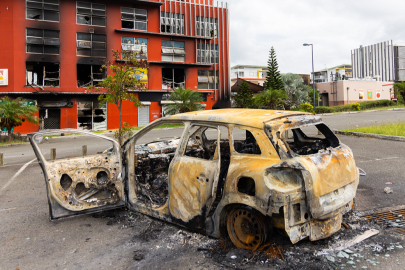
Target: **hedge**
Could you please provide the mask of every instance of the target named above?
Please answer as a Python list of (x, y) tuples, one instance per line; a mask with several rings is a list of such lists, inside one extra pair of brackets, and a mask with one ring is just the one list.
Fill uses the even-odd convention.
[[(342, 105), (330, 107), (326, 106), (320, 106), (315, 108), (314, 110), (316, 114), (331, 113), (336, 112), (340, 112), (353, 111), (351, 104), (347, 104), (349, 105)], [(393, 101), (389, 100), (377, 100), (375, 101), (368, 101), (360, 102), (360, 110), (364, 110), (372, 108), (383, 107), (394, 106), (397, 104)]]

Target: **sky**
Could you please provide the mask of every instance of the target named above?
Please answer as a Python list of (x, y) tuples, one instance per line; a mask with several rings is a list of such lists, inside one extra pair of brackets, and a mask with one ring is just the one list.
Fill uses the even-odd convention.
[(260, 65), (267, 66), (270, 48), (274, 47), (277, 57), (280, 73), (291, 73), (308, 74), (312, 72), (311, 47), (304, 47), (302, 43), (312, 43), (314, 51), (314, 67), (315, 71), (336, 66), (342, 64), (351, 64), (351, 51), (361, 45), (365, 46), (389, 40), (396, 42), (405, 42), (405, 0), (343, 0), (337, 1), (321, 0), (228, 0), (230, 16), (230, 31), (231, 65)]

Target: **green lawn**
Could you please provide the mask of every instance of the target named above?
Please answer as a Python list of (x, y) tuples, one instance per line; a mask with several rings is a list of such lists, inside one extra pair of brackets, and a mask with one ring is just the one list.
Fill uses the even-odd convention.
[(5, 142), (0, 142), (0, 145), (4, 145), (15, 144), (26, 143), (26, 141), (13, 141), (9, 142), (7, 141)]
[(369, 133), (382, 135), (399, 136), (405, 137), (405, 122), (395, 122), (393, 123), (389, 123), (385, 124), (366, 127), (355, 128), (351, 129), (345, 129), (344, 131), (358, 132), (363, 133)]

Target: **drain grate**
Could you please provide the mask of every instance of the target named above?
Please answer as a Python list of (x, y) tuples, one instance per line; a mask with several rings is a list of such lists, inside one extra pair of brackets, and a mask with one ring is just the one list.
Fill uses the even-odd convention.
[(379, 223), (383, 223), (389, 226), (394, 228), (389, 230), (389, 231), (405, 235), (405, 209), (401, 209), (400, 210), (371, 214), (373, 215), (361, 216), (368, 221), (371, 220), (375, 220)]

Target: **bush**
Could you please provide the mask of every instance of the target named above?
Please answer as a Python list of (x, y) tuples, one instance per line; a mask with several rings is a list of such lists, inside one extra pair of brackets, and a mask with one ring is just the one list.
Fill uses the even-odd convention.
[(360, 105), (358, 102), (356, 103), (351, 104), (351, 106), (352, 110), (356, 111), (360, 111)]
[(375, 101), (365, 101), (360, 103), (360, 109), (363, 110), (375, 108), (380, 107), (395, 106), (396, 104), (396, 103), (390, 100), (377, 100)]
[(311, 104), (307, 103), (304, 103), (300, 105), (300, 109), (304, 110), (306, 112), (313, 112), (313, 106)]
[(399, 93), (398, 100), (398, 104), (404, 105), (404, 97), (400, 94)]
[(333, 108), (334, 107), (320, 106), (318, 107), (317, 107), (314, 109), (316, 114), (331, 113), (335, 112)]
[(345, 112), (350, 111), (352, 110), (351, 105), (340, 105), (338, 106), (333, 106), (335, 112)]

